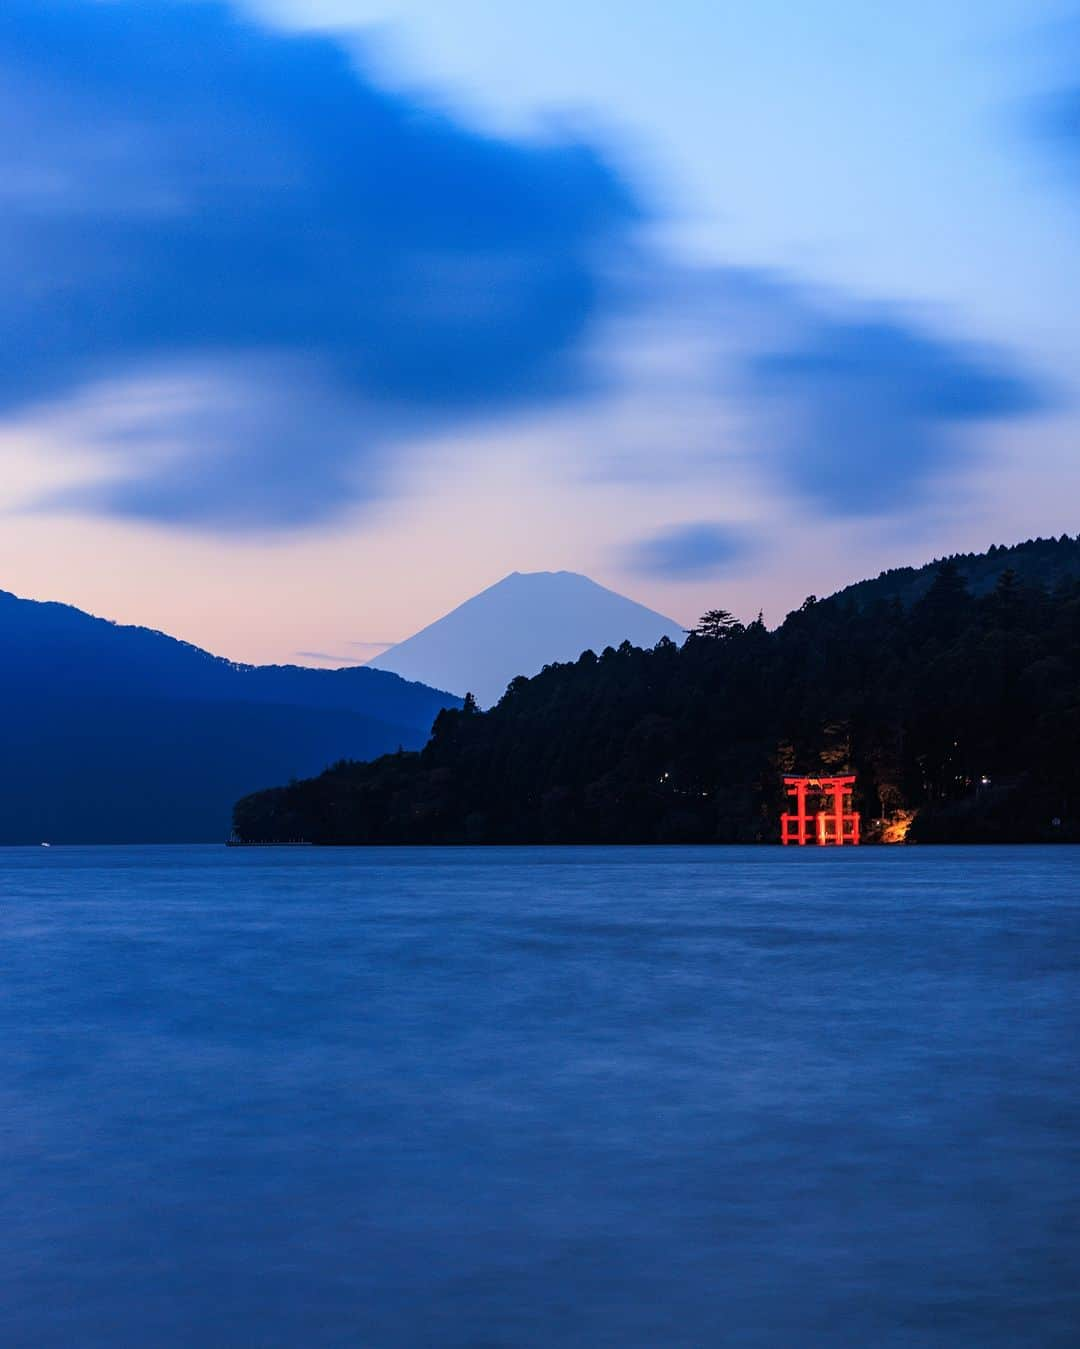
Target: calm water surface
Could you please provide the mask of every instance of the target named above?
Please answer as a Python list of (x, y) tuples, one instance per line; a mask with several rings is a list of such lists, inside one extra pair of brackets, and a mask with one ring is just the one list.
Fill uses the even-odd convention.
[(1080, 850), (569, 849), (378, 851), (56, 848), (0, 851), (0, 1332), (5, 1347), (215, 1346), (1075, 1346), (1080, 1340)]

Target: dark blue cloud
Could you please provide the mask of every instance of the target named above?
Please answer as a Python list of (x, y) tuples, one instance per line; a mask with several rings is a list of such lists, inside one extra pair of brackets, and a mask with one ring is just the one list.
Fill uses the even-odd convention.
[[(631, 479), (661, 470), (665, 481), (683, 475), (709, 493), (719, 481), (730, 494), (733, 465), (740, 475), (750, 465), (765, 488), (788, 496), (801, 513), (824, 517), (904, 515), (930, 496), (943, 479), (976, 459), (978, 439), (964, 431), (1015, 420), (1052, 406), (1055, 392), (1027, 374), (1012, 356), (941, 332), (928, 323), (878, 302), (853, 303), (846, 295), (810, 288), (796, 276), (738, 266), (661, 271), (640, 286), (641, 303), (655, 305), (656, 347), (686, 354), (686, 363), (663, 368), (655, 385), (656, 417), (666, 417), (674, 432), (664, 444), (645, 436), (614, 466)], [(715, 409), (711, 424), (699, 411), (712, 400)], [(678, 415), (687, 396), (694, 416)]]
[(628, 562), (632, 570), (666, 579), (681, 580), (710, 577), (721, 573), (746, 555), (750, 546), (744, 533), (727, 525), (703, 522), (672, 527), (638, 543), (630, 551)]
[[(827, 515), (905, 511), (958, 456), (956, 429), (977, 419), (1014, 417), (1038, 407), (1039, 394), (1004, 361), (892, 317), (836, 318), (792, 281), (738, 268), (678, 272), (655, 253), (643, 260), (629, 246), (639, 211), (631, 191), (595, 151), (576, 142), (524, 143), (479, 134), (412, 98), (375, 88), (333, 40), (282, 34), (211, 0), (0, 0), (0, 417), (63, 400), (101, 381), (119, 382), (125, 418), (91, 428), (90, 438), (117, 455), (114, 479), (49, 502), (224, 530), (290, 528), (384, 493), (393, 457), (408, 439), (457, 428), (462, 421), (586, 391), (586, 340), (614, 292), (605, 278), (618, 274), (621, 294), (679, 330), (702, 326), (743, 378), (710, 395), (747, 397), (761, 414), (752, 445), (764, 468)], [(673, 576), (727, 561), (721, 539), (654, 540), (653, 565)], [(183, 397), (123, 399), (125, 379), (183, 377)], [(678, 472), (678, 445), (662, 445), (654, 456), (667, 476)]]
[(1074, 186), (1080, 185), (1080, 77), (1076, 74), (1080, 68), (1080, 16), (1073, 15), (1044, 29), (1041, 44), (1060, 72), (1049, 92), (1028, 99), (1022, 110), (1022, 125), (1025, 132), (1055, 154), (1058, 164), (1064, 168)]
[(1080, 87), (1060, 92), (1041, 102), (1037, 119), (1038, 130), (1053, 146), (1058, 151), (1076, 180), (1080, 182)]
[(1001, 357), (919, 331), (913, 325), (887, 318), (846, 320), (819, 317), (811, 320), (790, 342), (761, 354), (749, 364), (749, 384), (764, 414), (763, 445), (767, 458), (787, 483), (829, 515), (889, 514), (904, 511), (925, 494), (935, 477), (954, 465), (962, 451), (954, 431), (972, 422), (1014, 417), (1038, 410), (1045, 402), (1042, 392)]
[[(100, 489), (96, 506), (166, 520), (275, 526), (310, 521), (376, 489), (377, 450), (402, 435), (582, 386), (580, 343), (598, 303), (597, 254), (622, 240), (637, 211), (619, 178), (585, 144), (520, 144), (477, 134), (412, 99), (378, 90), (331, 40), (280, 34), (220, 3), (184, 0), (4, 0), (0, 17), (0, 414), (63, 397), (93, 381), (185, 362), (252, 359), (256, 374), (271, 360), (283, 379), (294, 356), (305, 363), (288, 436), (253, 413), (225, 418), (225, 427), (163, 469), (158, 461), (129, 465), (122, 485)], [(355, 469), (373, 455), (369, 474)]]

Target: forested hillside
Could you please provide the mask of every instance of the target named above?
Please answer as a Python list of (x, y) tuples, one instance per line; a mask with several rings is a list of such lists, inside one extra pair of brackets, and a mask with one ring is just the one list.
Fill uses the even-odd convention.
[(1011, 570), (1020, 584), (1052, 590), (1061, 582), (1080, 577), (1080, 534), (1075, 539), (1063, 534), (1059, 539), (1038, 538), (1008, 547), (994, 545), (984, 553), (957, 553), (919, 567), (904, 567), (887, 570), (874, 579), (862, 581), (844, 588), (836, 597), (842, 600), (853, 600), (861, 606), (876, 600), (897, 598), (906, 606), (913, 604), (928, 591), (942, 562), (951, 561), (973, 595), (984, 595), (993, 590), (1004, 569)]
[(234, 812), (238, 835), (253, 841), (300, 836), (323, 843), (776, 841), (783, 772), (850, 769), (858, 773), (857, 805), (875, 838), (881, 821), (914, 819), (908, 838), (924, 841), (1080, 840), (1080, 566), (1075, 539), (1029, 545), (1056, 577), (1051, 587), (1019, 576), (1008, 549), (977, 559), (977, 572), (1001, 564), (989, 593), (973, 594), (956, 560), (938, 563), (919, 599), (849, 590), (824, 601), (810, 599), (774, 632), (755, 621), (743, 626), (720, 611), (680, 648), (666, 640), (650, 651), (622, 645), (514, 682), (494, 709), (444, 710), (422, 752), (391, 755), (370, 764), (342, 762), (320, 777), (242, 799)]

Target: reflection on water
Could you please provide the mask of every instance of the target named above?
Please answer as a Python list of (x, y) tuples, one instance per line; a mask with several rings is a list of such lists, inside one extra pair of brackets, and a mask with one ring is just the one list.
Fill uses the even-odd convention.
[(6, 1346), (776, 1346), (1072, 1346), (1080, 1320), (1077, 1011), (1080, 1005), (1080, 853), (1074, 850), (566, 849), (391, 851), (57, 848), (0, 852), (0, 1112), (4, 1182), (0, 1189), (0, 1324)]

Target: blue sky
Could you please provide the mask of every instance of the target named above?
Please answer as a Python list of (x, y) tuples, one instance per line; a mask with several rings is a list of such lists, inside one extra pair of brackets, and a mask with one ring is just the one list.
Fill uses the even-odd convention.
[[(682, 0), (666, 5), (630, 0), (614, 9), (602, 0), (556, 0), (543, 6), (367, 0), (250, 0), (254, 10), (301, 26), (330, 26), (349, 34), (396, 79), (405, 79), (480, 120), (510, 130), (534, 127), (560, 115), (596, 127), (655, 191), (658, 208), (677, 239), (710, 259), (807, 270), (819, 281), (932, 304), (978, 306), (978, 319), (1012, 331), (1018, 306), (1031, 317), (1034, 334), (1042, 327), (1029, 300), (1056, 262), (1077, 262), (1075, 231), (1046, 207), (1054, 169), (1033, 157), (1024, 124), (1027, 101), (1074, 78), (1078, 43), (1062, 54), (1062, 32), (1074, 31), (1075, 5), (1006, 0), (889, 6), (832, 0), (801, 6), (775, 0), (749, 5)], [(1007, 260), (1010, 275), (993, 274)]]
[(623, 3), (388, 0), (11, 0), (0, 20), (6, 150), (5, 372), (0, 378), (0, 451), (7, 471), (0, 585), (172, 629), (231, 655), (263, 659), (403, 636), (509, 570), (580, 569), (686, 621), (711, 603), (777, 620), (803, 596), (898, 563), (1039, 533), (1075, 532), (1080, 174), (1080, 25), (1071, 6), (1000, 1), (950, 5)]

